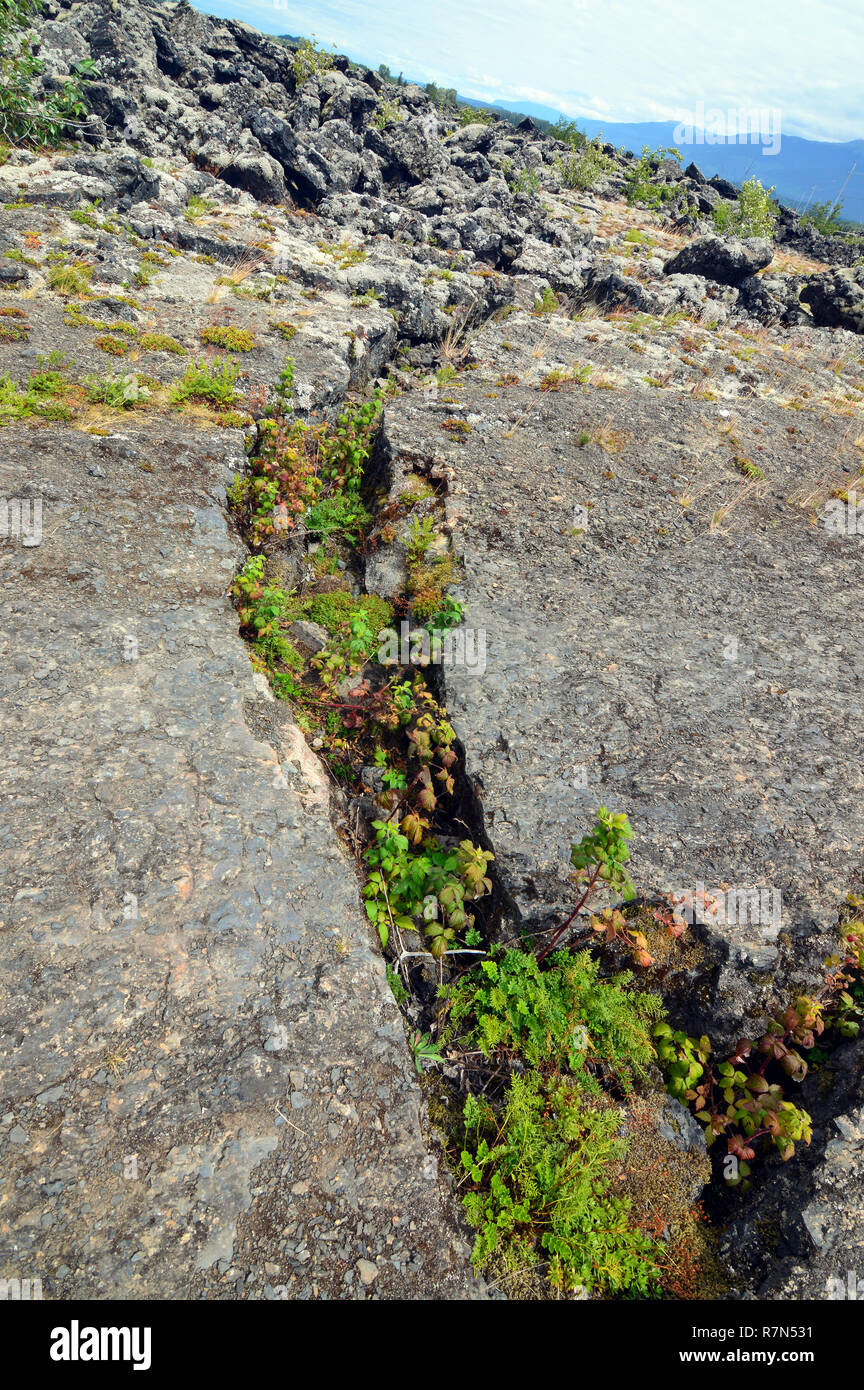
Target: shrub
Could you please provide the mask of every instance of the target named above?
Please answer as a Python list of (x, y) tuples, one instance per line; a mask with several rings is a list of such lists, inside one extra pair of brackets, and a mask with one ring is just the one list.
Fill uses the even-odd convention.
[(800, 220), (802, 226), (812, 226), (823, 235), (831, 235), (841, 230), (842, 224), (841, 214), (843, 205), (838, 201), (832, 202), (814, 202), (802, 216)]
[(602, 149), (602, 142), (599, 135), (595, 139), (585, 144), (580, 148), (579, 153), (556, 159), (555, 167), (566, 187), (583, 191), (590, 189), (599, 179), (608, 175), (614, 167), (614, 160)]
[(770, 198), (774, 186), (767, 190), (763, 188), (760, 180), (753, 178), (742, 184), (737, 203), (731, 206), (725, 203), (718, 204), (713, 211), (712, 219), (717, 229), (743, 238), (758, 237), (771, 239), (775, 233), (778, 214), (777, 206)]
[(0, 13), (0, 140), (9, 145), (27, 144), (45, 147), (57, 145), (86, 114), (85, 83), (98, 75), (94, 61), (87, 59), (74, 64), (71, 72), (63, 81), (62, 91), (39, 92), (37, 81), (44, 66), (34, 51), (34, 39), (27, 30), (29, 19), (41, 9), (40, 0), (1, 0)]
[(651, 151), (650, 147), (644, 146), (636, 166), (625, 175), (625, 187), (628, 204), (640, 204), (651, 207), (660, 207), (664, 203), (676, 199), (679, 195), (679, 191), (675, 186), (655, 181), (654, 177), (661, 163), (668, 158), (674, 159), (680, 164), (682, 160), (681, 153), (674, 147), (660, 147), (655, 151)]
[(94, 346), (98, 348), (102, 351), (115, 356), (125, 356), (130, 350), (130, 344), (122, 339), (108, 334), (103, 334), (94, 338)]
[(298, 43), (293, 56), (292, 67), (295, 83), (299, 91), (312, 76), (324, 73), (332, 67), (333, 60), (330, 54), (319, 47), (314, 35), (309, 38), (301, 38)]
[(141, 335), (138, 341), (140, 348), (145, 351), (151, 351), (164, 352), (181, 355), (185, 355), (187, 351), (177, 340), (167, 334), (148, 332)]
[(118, 409), (127, 409), (142, 405), (151, 394), (149, 386), (140, 380), (137, 374), (131, 373), (119, 377), (89, 378), (85, 384), (89, 402), (102, 404)]
[(230, 407), (238, 403), (238, 394), (234, 386), (240, 369), (233, 361), (217, 358), (210, 362), (203, 360), (193, 360), (187, 367), (183, 377), (176, 382), (172, 388), (171, 399), (174, 404), (181, 404), (190, 400), (209, 402), (219, 407)]

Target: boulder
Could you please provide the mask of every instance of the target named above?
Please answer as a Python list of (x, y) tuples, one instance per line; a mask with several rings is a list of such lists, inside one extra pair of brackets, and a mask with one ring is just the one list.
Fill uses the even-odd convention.
[(736, 285), (768, 265), (774, 257), (771, 241), (757, 238), (742, 240), (709, 234), (689, 243), (664, 264), (664, 274), (696, 274), (719, 283)]
[(801, 293), (801, 300), (809, 306), (815, 323), (820, 326), (845, 328), (856, 333), (864, 333), (864, 266), (853, 272), (834, 270), (810, 279)]

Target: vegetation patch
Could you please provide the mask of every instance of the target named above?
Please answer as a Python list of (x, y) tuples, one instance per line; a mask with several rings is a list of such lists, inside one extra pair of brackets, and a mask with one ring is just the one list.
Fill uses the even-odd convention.
[(257, 345), (254, 335), (248, 330), (229, 325), (214, 325), (206, 325), (201, 332), (201, 339), (205, 344), (218, 346), (227, 350), (247, 352), (253, 350)]

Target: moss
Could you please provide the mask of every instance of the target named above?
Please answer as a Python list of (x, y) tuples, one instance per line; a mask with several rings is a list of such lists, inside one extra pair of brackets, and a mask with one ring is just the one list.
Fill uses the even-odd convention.
[(370, 626), (375, 633), (392, 624), (393, 608), (391, 604), (375, 595), (366, 595), (356, 598), (345, 589), (317, 595), (309, 602), (308, 615), (312, 620), (321, 624), (331, 633), (339, 632), (352, 614), (358, 611), (365, 613)]
[(145, 351), (167, 352), (168, 353), (185, 355), (187, 351), (178, 341), (169, 335), (160, 333), (148, 332), (141, 335), (139, 342), (140, 348)]
[(106, 353), (116, 356), (125, 356), (130, 350), (130, 344), (122, 339), (106, 334), (95, 337), (93, 341), (94, 346)]
[(254, 336), (249, 330), (241, 329), (228, 325), (207, 325), (201, 332), (201, 340), (206, 344), (212, 344), (233, 351), (250, 351), (257, 346)]

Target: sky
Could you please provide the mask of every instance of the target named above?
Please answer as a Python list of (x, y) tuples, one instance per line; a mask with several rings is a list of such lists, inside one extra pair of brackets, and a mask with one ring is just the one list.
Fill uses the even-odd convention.
[(319, 42), (375, 67), (382, 63), (412, 79), (457, 88), (461, 96), (518, 107), (520, 101), (545, 105), (569, 116), (611, 121), (687, 121), (699, 108), (779, 110), (783, 133), (839, 142), (864, 137), (864, 0), (690, 0), (503, 0), (309, 0), (248, 3), (244, 0), (196, 0), (196, 7), (210, 14), (239, 18), (268, 33), (314, 34)]

